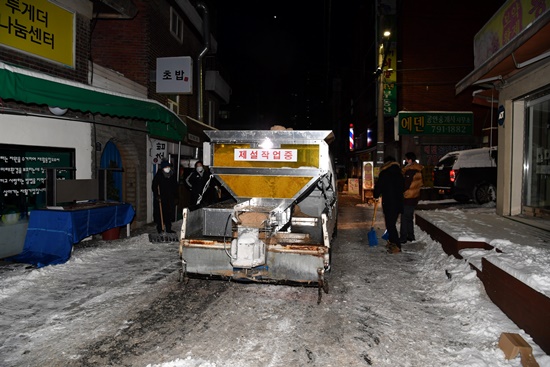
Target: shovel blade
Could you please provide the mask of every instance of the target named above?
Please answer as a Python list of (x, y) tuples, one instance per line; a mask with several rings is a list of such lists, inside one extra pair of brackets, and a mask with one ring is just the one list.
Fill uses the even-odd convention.
[(373, 227), (368, 233), (368, 238), (369, 246), (376, 246), (378, 245), (378, 241), (376, 232)]

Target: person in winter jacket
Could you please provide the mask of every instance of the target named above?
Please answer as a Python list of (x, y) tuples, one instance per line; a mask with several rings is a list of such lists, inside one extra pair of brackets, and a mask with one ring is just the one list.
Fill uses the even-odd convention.
[[(162, 233), (162, 222), (164, 222), (166, 233), (176, 233), (172, 230), (171, 225), (174, 220), (175, 208), (175, 202), (178, 196), (178, 187), (177, 180), (171, 165), (168, 161), (164, 160), (160, 164), (160, 168), (155, 175), (152, 182), (152, 189), (154, 197), (153, 217), (157, 228), (158, 233)], [(161, 218), (160, 206), (162, 206), (162, 221)]]
[[(191, 192), (191, 200), (190, 209), (193, 210), (205, 204), (206, 199), (205, 194), (209, 187), (205, 187), (208, 183), (210, 176), (205, 170), (202, 161), (198, 161), (195, 163), (195, 167), (194, 171), (190, 173), (186, 179), (186, 182)], [(201, 199), (199, 203), (199, 198)]]
[(400, 238), (400, 243), (405, 243), (408, 241), (415, 241), (414, 228), (414, 211), (420, 197), (420, 191), (423, 184), (422, 172), (423, 166), (416, 162), (416, 155), (412, 151), (405, 154), (406, 165), (402, 170), (404, 178), (404, 200), (403, 213), (401, 217)]
[(403, 194), (404, 180), (400, 166), (392, 156), (387, 156), (384, 160), (384, 164), (380, 169), (379, 176), (374, 188), (373, 196), (377, 202), (380, 195), (382, 198), (382, 207), (384, 215), (386, 227), (389, 236), (387, 245), (389, 253), (396, 253), (401, 251), (401, 245), (399, 241), (399, 234), (397, 230), (396, 223), (400, 213), (403, 211)]

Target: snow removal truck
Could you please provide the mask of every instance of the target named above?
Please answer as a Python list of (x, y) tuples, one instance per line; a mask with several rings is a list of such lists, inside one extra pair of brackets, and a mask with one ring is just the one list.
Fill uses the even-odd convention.
[(329, 292), (325, 274), (330, 268), (331, 240), (336, 230), (338, 196), (335, 171), (329, 151), (329, 143), (335, 139), (332, 131), (264, 130), (204, 131), (211, 142), (204, 143), (203, 161), (210, 169), (211, 174), (234, 198), (193, 210), (184, 208), (179, 250), (182, 267), (179, 280), (195, 275), (241, 281), (292, 284), (318, 286), (320, 302), (322, 290)]

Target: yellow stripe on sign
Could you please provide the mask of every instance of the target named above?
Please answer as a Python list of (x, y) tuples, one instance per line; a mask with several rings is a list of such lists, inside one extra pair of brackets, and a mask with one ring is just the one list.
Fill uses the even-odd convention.
[(287, 176), (264, 176), (242, 175), (219, 175), (220, 179), (224, 181), (233, 192), (239, 197), (279, 198), (293, 198), (313, 177), (307, 177), (295, 176), (291, 177)]

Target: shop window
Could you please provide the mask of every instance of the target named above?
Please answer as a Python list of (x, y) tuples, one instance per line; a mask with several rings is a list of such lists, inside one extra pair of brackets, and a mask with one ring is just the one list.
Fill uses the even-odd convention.
[(550, 127), (550, 89), (545, 93), (541, 94), (530, 100), (526, 101), (526, 128), (524, 176), (523, 185), (524, 183), (523, 198), (524, 212), (533, 215), (548, 215), (550, 208), (550, 135), (549, 131)]

